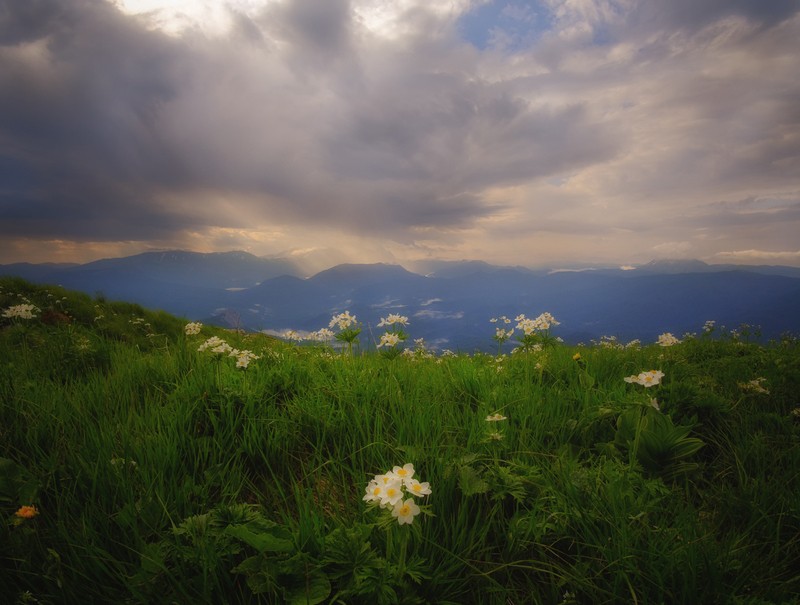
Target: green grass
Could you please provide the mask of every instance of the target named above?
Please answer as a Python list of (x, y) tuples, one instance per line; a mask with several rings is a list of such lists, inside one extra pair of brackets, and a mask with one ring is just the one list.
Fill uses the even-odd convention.
[[(347, 355), (325, 347), (292, 346), (260, 334), (242, 334), (205, 326), (198, 336), (185, 336), (183, 320), (129, 304), (113, 303), (58, 289), (0, 279), (0, 311), (28, 300), (39, 308), (36, 319), (0, 318), (0, 593), (8, 603), (596, 603), (800, 603), (800, 350), (794, 338), (762, 345), (731, 332), (702, 334), (671, 347), (547, 347), (541, 352), (507, 355), (400, 356), (391, 360), (375, 353)], [(398, 525), (389, 513), (361, 500), (372, 476), (409, 462), (433, 490), (412, 525)], [(261, 356), (244, 371), (235, 367), (235, 359), (196, 350), (212, 334)], [(650, 368), (665, 372), (661, 385), (647, 389), (622, 379)], [(39, 514), (27, 520), (14, 515), (24, 505), (34, 505)], [(747, 384), (760, 378), (764, 393)], [(507, 420), (486, 422), (497, 411)]]

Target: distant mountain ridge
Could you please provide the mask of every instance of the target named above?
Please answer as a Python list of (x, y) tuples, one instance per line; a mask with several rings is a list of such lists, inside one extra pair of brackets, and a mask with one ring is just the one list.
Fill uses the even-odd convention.
[(378, 319), (394, 312), (410, 317), (409, 335), (423, 338), (441, 348), (494, 350), (492, 317), (550, 312), (562, 323), (553, 332), (569, 342), (596, 340), (605, 334), (652, 343), (661, 332), (699, 331), (707, 319), (732, 328), (744, 323), (760, 326), (765, 337), (774, 338), (786, 331), (800, 334), (800, 269), (794, 267), (711, 265), (698, 261), (657, 260), (634, 268), (588, 268), (584, 270), (552, 270), (492, 265), (481, 261), (435, 261), (416, 265), (424, 274), (389, 264), (341, 264), (304, 278), (298, 265), (285, 258), (261, 258), (245, 252), (207, 253), (164, 251), (80, 264), (30, 264), (0, 265), (0, 275), (13, 275), (39, 283), (50, 283), (174, 313), (188, 319), (280, 333), (289, 329), (310, 332), (326, 326), (333, 314), (349, 309), (365, 324), (364, 344), (379, 338)]

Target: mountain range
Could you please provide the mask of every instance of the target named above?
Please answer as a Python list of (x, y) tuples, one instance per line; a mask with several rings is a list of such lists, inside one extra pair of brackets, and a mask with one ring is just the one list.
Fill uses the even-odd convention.
[(800, 334), (800, 268), (775, 266), (710, 265), (697, 260), (660, 260), (636, 267), (557, 270), (493, 265), (479, 261), (431, 261), (414, 265), (415, 272), (390, 264), (341, 264), (306, 277), (290, 258), (261, 258), (245, 252), (206, 253), (167, 251), (75, 264), (0, 264), (0, 275), (15, 276), (37, 283), (52, 284), (166, 311), (189, 320), (280, 334), (292, 328), (301, 334), (327, 327), (332, 315), (349, 309), (364, 325), (363, 345), (378, 340), (383, 329), (376, 327), (381, 318), (393, 312), (409, 317), (411, 338), (423, 338), (431, 347), (465, 351), (497, 349), (492, 339), (495, 326), (488, 320), (503, 315), (513, 319), (520, 313), (532, 318), (547, 310), (561, 323), (552, 332), (570, 343), (586, 342), (613, 335), (623, 342), (634, 339), (653, 343), (662, 332), (699, 332), (707, 319), (730, 329), (746, 324), (759, 327), (763, 338), (775, 338), (784, 333)]

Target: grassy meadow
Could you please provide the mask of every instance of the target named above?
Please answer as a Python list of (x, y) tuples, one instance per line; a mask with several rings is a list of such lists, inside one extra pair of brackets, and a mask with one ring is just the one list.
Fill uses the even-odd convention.
[[(794, 337), (761, 344), (750, 331), (708, 326), (674, 343), (623, 346), (612, 341), (569, 347), (533, 330), (524, 350), (510, 354), (518, 334), (494, 343), (498, 354), (431, 353), (413, 339), (413, 322), (401, 330), (391, 323), (378, 351), (361, 352), (368, 335), (350, 324), (353, 347), (289, 342), (205, 326), (187, 330), (185, 320), (130, 305), (4, 277), (0, 286), (0, 378), (0, 600), (4, 603), (244, 603), (341, 604), (444, 603), (461, 604), (728, 603), (737, 604), (800, 603), (800, 346)], [(390, 485), (403, 494), (399, 501), (388, 495)]]

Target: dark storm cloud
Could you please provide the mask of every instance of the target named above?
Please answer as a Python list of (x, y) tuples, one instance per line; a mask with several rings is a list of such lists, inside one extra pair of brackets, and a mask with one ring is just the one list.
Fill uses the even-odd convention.
[(5, 36), (0, 51), (0, 90), (0, 157), (8, 179), (0, 191), (0, 214), (5, 233), (50, 234), (59, 231), (66, 235), (111, 239), (140, 236), (165, 229), (174, 218), (147, 203), (154, 189), (180, 180), (180, 162), (172, 157), (158, 130), (159, 108), (175, 94), (180, 56), (166, 37), (141, 29), (104, 2), (79, 0), (72, 2), (17, 3), (4, 11), (3, 31), (9, 28), (18, 33), (12, 40)]
[(49, 33), (59, 25), (70, 19), (70, 10), (57, 0), (27, 0), (23, 2), (12, 0), (4, 0), (0, 7), (0, 45), (18, 44), (38, 39)]

